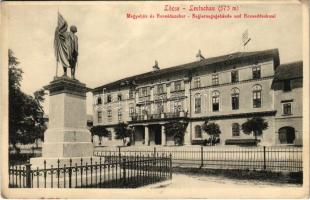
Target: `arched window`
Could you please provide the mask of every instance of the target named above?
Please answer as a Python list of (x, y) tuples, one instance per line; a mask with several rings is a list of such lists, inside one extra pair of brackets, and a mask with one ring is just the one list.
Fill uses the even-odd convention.
[(201, 96), (198, 92), (196, 95), (195, 93), (195, 113), (201, 113)]
[(292, 127), (287, 126), (285, 127), (280, 128), (278, 132), (279, 134), (279, 140), (281, 144), (293, 144), (295, 139), (295, 129)]
[(253, 106), (255, 108), (260, 108), (261, 106), (261, 97), (262, 87), (259, 85), (254, 85), (252, 89)]
[(100, 96), (97, 98), (97, 102), (96, 103), (97, 105), (101, 105), (102, 104), (102, 100)]
[(240, 136), (240, 125), (237, 123), (233, 123), (232, 126), (232, 136)]
[(201, 127), (200, 125), (196, 125), (195, 128), (195, 138), (202, 138)]
[(219, 107), (220, 95), (219, 91), (213, 91), (212, 94), (212, 108), (213, 112), (215, 112), (219, 111)]
[(238, 110), (239, 108), (239, 89), (237, 88), (233, 88), (231, 91), (231, 96), (232, 110)]

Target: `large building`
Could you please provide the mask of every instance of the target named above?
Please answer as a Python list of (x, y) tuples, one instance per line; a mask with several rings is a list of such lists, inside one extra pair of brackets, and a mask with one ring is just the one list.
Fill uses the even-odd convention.
[(209, 137), (201, 128), (202, 124), (207, 120), (218, 124), (221, 131), (220, 144), (224, 144), (228, 140), (254, 139), (254, 135), (249, 135), (242, 132), (241, 125), (248, 119), (255, 116), (263, 117), (268, 123), (268, 127), (259, 138), (263, 145), (288, 144), (302, 145), (302, 62), (280, 65), (279, 54), (277, 49), (252, 52), (239, 52), (217, 57), (209, 58), (178, 66), (161, 69), (154, 67), (153, 71), (129, 77), (92, 89), (94, 100), (93, 108), (94, 116), (94, 125), (102, 125), (112, 132), (112, 137), (106, 141), (106, 145), (115, 145), (123, 142), (114, 139), (114, 127), (121, 122), (127, 122), (134, 130), (133, 141), (134, 145), (174, 145), (174, 139), (165, 134), (164, 124), (176, 120), (188, 123), (184, 139), (184, 144), (189, 145)]

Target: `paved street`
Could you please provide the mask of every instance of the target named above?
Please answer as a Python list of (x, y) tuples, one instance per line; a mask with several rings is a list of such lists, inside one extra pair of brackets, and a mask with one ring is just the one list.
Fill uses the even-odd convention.
[(256, 187), (257, 188), (297, 188), (302, 186), (299, 184), (280, 184), (262, 181), (252, 180), (244, 180), (232, 179), (224, 178), (220, 176), (193, 175), (174, 173), (173, 177), (171, 182), (162, 182), (164, 183), (149, 186), (150, 188), (171, 189), (177, 189), (184, 188), (188, 189), (211, 188), (224, 188), (222, 187), (229, 188), (227, 187), (241, 188), (243, 189)]

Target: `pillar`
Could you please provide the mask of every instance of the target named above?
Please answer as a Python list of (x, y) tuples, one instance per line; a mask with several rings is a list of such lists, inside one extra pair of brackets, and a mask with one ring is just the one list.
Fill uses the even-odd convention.
[(146, 124), (145, 126), (145, 133), (144, 131), (145, 137), (144, 136), (145, 140), (145, 145), (149, 146), (150, 141), (149, 140), (149, 128)]
[(164, 125), (162, 125), (161, 128), (161, 145), (165, 146), (166, 144), (166, 134)]

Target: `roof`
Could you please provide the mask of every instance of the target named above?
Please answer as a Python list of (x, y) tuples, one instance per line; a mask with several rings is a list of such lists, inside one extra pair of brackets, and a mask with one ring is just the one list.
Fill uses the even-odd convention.
[(112, 82), (95, 88), (90, 91), (95, 92), (102, 91), (103, 88), (108, 88), (129, 84), (133, 81), (137, 81), (143, 79), (159, 76), (165, 74), (178, 72), (185, 71), (189, 71), (193, 69), (205, 67), (210, 67), (213, 65), (223, 63), (227, 65), (238, 62), (243, 63), (249, 62), (254, 63), (267, 58), (273, 58), (275, 62), (275, 68), (280, 64), (279, 58), (279, 54), (278, 49), (271, 49), (267, 50), (250, 52), (237, 52), (221, 56), (208, 58), (200, 61), (197, 61), (167, 68), (159, 69), (161, 70), (152, 71), (129, 77)]
[(298, 61), (296, 62), (289, 63), (283, 64), (278, 66), (275, 72), (275, 74), (274, 81), (278, 81), (291, 79), (302, 78), (303, 76), (303, 63), (302, 61)]

